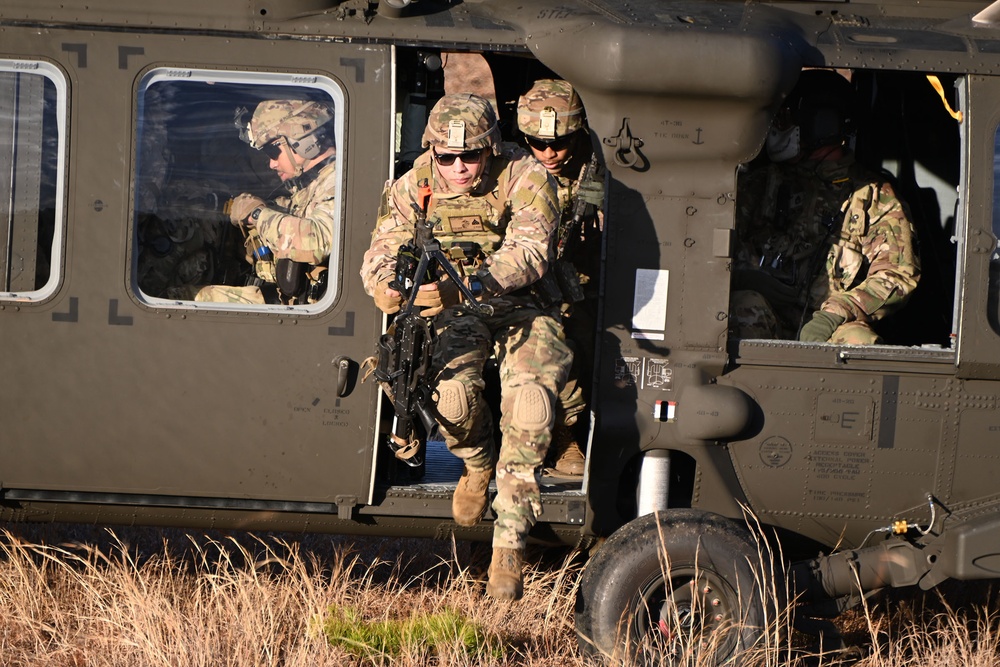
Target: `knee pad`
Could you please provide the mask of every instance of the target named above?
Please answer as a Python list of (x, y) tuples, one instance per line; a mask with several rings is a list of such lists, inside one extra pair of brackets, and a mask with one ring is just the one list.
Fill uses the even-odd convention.
[(511, 424), (517, 428), (527, 431), (536, 431), (551, 428), (554, 418), (551, 400), (548, 393), (544, 387), (536, 383), (530, 383), (517, 388), (512, 407)]
[(460, 424), (469, 418), (470, 409), (467, 391), (465, 387), (460, 381), (451, 379), (439, 382), (436, 390), (437, 396), (436, 401), (437, 411), (443, 419), (452, 424)]

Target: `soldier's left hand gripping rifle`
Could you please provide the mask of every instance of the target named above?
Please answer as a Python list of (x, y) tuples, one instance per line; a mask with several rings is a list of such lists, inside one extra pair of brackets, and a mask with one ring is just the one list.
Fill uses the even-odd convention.
[(389, 328), (379, 339), (374, 376), (393, 404), (395, 414), (393, 430), (389, 438), (389, 446), (397, 458), (415, 468), (423, 464), (425, 440), (436, 438), (438, 426), (432, 406), (431, 363), (435, 342), (433, 317), (424, 317), (415, 312), (414, 306), (420, 285), (437, 281), (439, 274), (455, 282), (465, 301), (464, 309), (488, 316), (494, 311), (490, 305), (479, 303), (433, 235), (433, 224), (427, 220), (427, 211), (431, 196), (431, 189), (426, 181), (420, 184), (417, 203), (412, 204), (415, 214), (414, 234), (411, 242), (400, 247), (396, 256), (395, 277), (389, 286), (403, 295), (405, 302)]

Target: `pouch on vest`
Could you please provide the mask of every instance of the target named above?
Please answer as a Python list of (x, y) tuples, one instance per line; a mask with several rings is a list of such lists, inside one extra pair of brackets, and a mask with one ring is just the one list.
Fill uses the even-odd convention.
[(551, 268), (543, 276), (529, 286), (531, 296), (537, 307), (544, 310), (549, 308), (554, 305), (564, 302), (564, 298), (557, 279)]
[(307, 263), (294, 261), (288, 258), (282, 258), (275, 261), (276, 276), (275, 277), (278, 288), (282, 295), (289, 298), (297, 297), (301, 294), (307, 283), (306, 278), (306, 272), (309, 266)]
[(485, 255), (480, 244), (476, 242), (462, 241), (458, 241), (448, 245), (445, 251), (450, 260), (461, 267), (464, 275), (470, 275), (482, 266), (485, 259)]

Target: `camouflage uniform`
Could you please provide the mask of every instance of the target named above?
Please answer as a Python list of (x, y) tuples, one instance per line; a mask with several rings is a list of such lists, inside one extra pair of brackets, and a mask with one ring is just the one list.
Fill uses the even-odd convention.
[(775, 164), (740, 175), (737, 227), (739, 246), (736, 258), (731, 309), (737, 337), (796, 339), (803, 323), (818, 310), (843, 318), (828, 341), (841, 344), (869, 344), (881, 342), (871, 325), (904, 304), (918, 283), (920, 267), (912, 225), (905, 209), (889, 183), (855, 164), (852, 153), (838, 160), (806, 161), (793, 164)]
[[(527, 137), (550, 141), (580, 132), (584, 135), (575, 137), (571, 156), (554, 177), (558, 187), (558, 201), (561, 214), (557, 237), (561, 247), (557, 252), (561, 252), (547, 280), (548, 285), (556, 284), (560, 302), (556, 306), (569, 343), (574, 352), (574, 362), (565, 386), (559, 397), (560, 411), (559, 420), (565, 427), (573, 427), (586, 409), (587, 397), (584, 388), (590, 379), (591, 361), (594, 357), (594, 335), (603, 215), (600, 204), (588, 207), (578, 229), (570, 231), (582, 179), (594, 153), (587, 136), (583, 105), (577, 93), (567, 81), (555, 79), (540, 79), (519, 99), (517, 111), (518, 127)], [(589, 185), (598, 184), (603, 195), (604, 169), (599, 167), (589, 179)], [(576, 437), (585, 435), (581, 430)]]
[[(386, 189), (377, 224), (360, 273), (370, 296), (393, 277), (398, 248), (413, 238), (418, 187), (426, 179), (433, 192), (427, 214), (444, 251), (468, 257), (458, 244), (479, 244), (480, 258), (462, 264), (464, 274), (488, 272), (493, 288), (482, 300), (495, 308), (492, 316), (473, 314), (459, 305), (445, 309), (434, 320), (437, 342), (433, 358), (438, 417), (448, 448), (472, 470), (490, 470), (497, 459), (493, 438), (492, 415), (484, 397), (483, 366), (494, 353), (500, 364), (502, 442), (498, 456), (493, 547), (523, 550), (528, 532), (541, 511), (538, 472), (551, 438), (554, 399), (564, 383), (572, 358), (557, 321), (534, 307), (528, 287), (547, 271), (558, 214), (554, 184), (545, 170), (520, 147), (488, 141), (492, 151), (479, 183), (467, 194), (453, 192), (434, 164), (430, 150), (416, 159), (413, 168)], [(486, 101), (470, 95), (447, 95), (435, 108), (436, 117), (460, 116), (465, 104)]]
[[(247, 261), (251, 263), (258, 278), (266, 285), (276, 283), (276, 261), (285, 259), (310, 265), (306, 279), (316, 282), (328, 261), (338, 217), (336, 202), (337, 180), (336, 157), (333, 153), (286, 182), (290, 195), (281, 197), (260, 207), (251, 226), (240, 226), (244, 236)], [(259, 149), (279, 138), (285, 141), (280, 148), (285, 151), (298, 150), (322, 127), (333, 118), (332, 110), (327, 104), (289, 100), (267, 100), (260, 103), (255, 111), (244, 138), (252, 147)], [(226, 302), (248, 304), (263, 304), (268, 300), (260, 288), (254, 285), (244, 286), (209, 285), (194, 293), (195, 301)], [(318, 156), (333, 145), (315, 142), (304, 149)]]
[[(316, 266), (325, 265), (328, 259), (337, 218), (335, 197), (338, 177), (335, 158), (331, 158), (327, 163), (300, 176), (291, 185), (291, 197), (280, 197), (260, 212), (256, 225), (256, 232), (247, 238), (248, 262), (252, 258), (251, 244), (255, 242), (271, 250), (273, 260), (257, 260), (253, 262), (257, 276), (266, 283), (275, 283), (274, 261), (284, 258)], [(258, 286), (239, 287), (214, 285), (201, 288), (195, 296), (195, 301), (204, 301), (255, 304), (265, 303), (265, 297)]]
[[(586, 409), (587, 399), (583, 388), (590, 379), (591, 363), (595, 355), (594, 340), (601, 241), (602, 213), (598, 210), (583, 220), (580, 228), (567, 243), (567, 251), (559, 261), (568, 269), (554, 268), (553, 273), (558, 275), (563, 301), (559, 308), (563, 328), (575, 351), (573, 367), (565, 387), (559, 398), (563, 424), (573, 426)], [(577, 177), (555, 176), (558, 187), (558, 197), (561, 214), (559, 232), (560, 239), (572, 220), (576, 195), (583, 169), (590, 158), (591, 149), (567, 165), (571, 172), (578, 173)], [(603, 171), (599, 171), (595, 179), (603, 183)], [(579, 295), (573, 296), (574, 290), (579, 290)]]

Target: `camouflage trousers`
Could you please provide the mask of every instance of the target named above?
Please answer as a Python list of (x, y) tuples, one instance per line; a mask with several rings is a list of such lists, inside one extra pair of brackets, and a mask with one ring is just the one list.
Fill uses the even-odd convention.
[[(749, 290), (740, 290), (732, 294), (730, 307), (731, 327), (735, 336), (740, 338), (797, 340), (803, 308), (799, 307), (791, 309), (784, 313), (779, 313), (763, 295), (758, 292)], [(882, 342), (881, 338), (866, 322), (852, 321), (840, 325), (833, 333), (827, 342), (844, 345), (870, 345)]]
[(196, 302), (206, 302), (233, 303), (247, 305), (265, 305), (266, 300), (260, 288), (256, 286), (245, 286), (207, 285), (197, 290), (193, 297)]
[[(459, 308), (451, 308), (438, 315), (435, 321), (437, 340), (433, 362), (436, 373), (436, 400), (440, 399), (442, 382), (460, 383), (465, 402), (462, 410), (445, 409), (438, 403), (440, 428), (449, 449), (472, 470), (487, 470), (495, 464), (497, 493), (493, 506), (497, 518), (494, 525), (493, 547), (523, 549), (529, 531), (541, 513), (539, 471), (551, 441), (555, 400), (565, 382), (573, 358), (558, 321), (532, 308), (500, 306), (492, 317), (473, 315)], [(483, 368), (494, 353), (499, 363), (501, 401), (500, 408), (501, 447), (495, 452), (493, 418), (484, 394)], [(450, 422), (441, 412), (459, 415)], [(525, 414), (542, 417), (524, 418)]]
[[(573, 426), (578, 422), (580, 415), (586, 411), (588, 400), (588, 392), (584, 389), (589, 386), (592, 376), (595, 351), (594, 341), (596, 317), (596, 303), (585, 301), (573, 305), (561, 320), (568, 344), (573, 353), (573, 362), (565, 385), (559, 396), (559, 408), (558, 423), (567, 426)], [(586, 430), (581, 430), (577, 435), (582, 436)]]
[[(583, 389), (583, 384), (578, 365), (574, 364), (571, 369), (567, 380), (558, 397), (558, 410), (557, 419), (560, 424), (568, 427), (577, 424), (580, 415), (586, 410), (587, 401)], [(566, 342), (574, 354), (574, 360), (579, 353), (579, 349), (571, 339)]]

